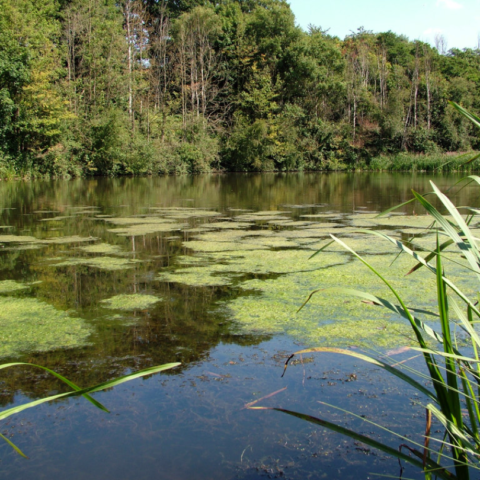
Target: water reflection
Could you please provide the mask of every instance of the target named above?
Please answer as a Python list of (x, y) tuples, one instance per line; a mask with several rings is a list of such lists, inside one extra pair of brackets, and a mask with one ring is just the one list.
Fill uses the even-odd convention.
[[(0, 253), (0, 279), (33, 283), (28, 289), (9, 295), (15, 299), (34, 298), (83, 319), (92, 331), (88, 344), (76, 349), (60, 349), (47, 352), (21, 351), (9, 360), (24, 360), (52, 367), (81, 385), (91, 385), (131, 370), (172, 361), (182, 361), (182, 368), (141, 384), (107, 394), (109, 405), (122, 419), (106, 419), (73, 401), (43, 409), (59, 421), (64, 433), (44, 444), (38, 439), (52, 438), (51, 423), (31, 412), (27, 420), (37, 427), (25, 427), (24, 439), (35, 458), (29, 468), (5, 451), (3, 458), (8, 472), (22, 472), (21, 478), (34, 478), (39, 469), (44, 469), (48, 478), (61, 478), (61, 466), (76, 465), (78, 478), (133, 478), (154, 478), (160, 468), (166, 478), (253, 478), (288, 474), (295, 478), (321, 478), (339, 471), (338, 461), (346, 462), (345, 452), (329, 442), (337, 442), (324, 432), (315, 431), (315, 440), (301, 440), (311, 429), (284, 418), (255, 416), (238, 408), (246, 401), (279, 388), (278, 372), (284, 352), (297, 348), (293, 339), (240, 333), (227, 309), (217, 307), (238, 300), (244, 293), (228, 285), (201, 287), (157, 280), (158, 273), (178, 269), (178, 259), (193, 252), (183, 244), (193, 235), (182, 231), (201, 228), (215, 219), (191, 217), (176, 221), (188, 224), (188, 228), (120, 236), (104, 216), (127, 217), (152, 214), (152, 207), (209, 208), (219, 213), (218, 221), (241, 213), (236, 210), (273, 211), (288, 209), (291, 221), (305, 221), (305, 214), (380, 211), (410, 198), (412, 189), (421, 192), (431, 190), (428, 181), (433, 179), (442, 189), (459, 179), (455, 176), (428, 177), (421, 175), (355, 174), (242, 174), (186, 177), (95, 179), (25, 183), (17, 182), (0, 184), (2, 215), (0, 235), (31, 236), (43, 242), (23, 245), (4, 236)], [(55, 392), (62, 387), (50, 377), (36, 372), (14, 369), (3, 372), (0, 400), (2, 406)], [(101, 302), (119, 294), (141, 293), (162, 299), (151, 307), (130, 312), (110, 312)], [(79, 247), (102, 242), (116, 248), (108, 256), (128, 262), (127, 268), (98, 268), (89, 264), (65, 264), (65, 260), (93, 258), (97, 255)], [(315, 387), (309, 393), (292, 377), (288, 402), (313, 406)], [(352, 457), (350, 466), (340, 468), (345, 479), (355, 475), (355, 468), (370, 469), (372, 463)], [(459, 205), (475, 204), (477, 190), (467, 186), (454, 199)], [(376, 382), (375, 373), (365, 373), (365, 392)], [(141, 470), (125, 468), (137, 456), (141, 459)], [(274, 235), (281, 226), (265, 223), (259, 230), (271, 230)], [(51, 240), (77, 236), (85, 240), (60, 243)], [(272, 276), (252, 275), (244, 280), (268, 280)], [(329, 372), (323, 376), (332, 383), (340, 374)], [(412, 204), (403, 209), (408, 213), (422, 213)], [(92, 467), (88, 467), (79, 459), (93, 456)], [(126, 392), (137, 397), (133, 407), (125, 397)], [(301, 462), (301, 449), (309, 451), (309, 460)], [(379, 471), (384, 471), (383, 459), (376, 459)], [(211, 450), (229, 444), (218, 455)], [(318, 448), (318, 443), (326, 444), (324, 455)], [(119, 451), (125, 457), (116, 468)], [(398, 413), (399, 425), (407, 413)], [(68, 415), (63, 417), (60, 408), (68, 408)], [(71, 439), (72, 449), (61, 445)], [(323, 457), (321, 469), (315, 458)], [(125, 437), (135, 438), (135, 445)], [(99, 437), (94, 444), (92, 434)], [(337, 399), (345, 394), (336, 392)]]

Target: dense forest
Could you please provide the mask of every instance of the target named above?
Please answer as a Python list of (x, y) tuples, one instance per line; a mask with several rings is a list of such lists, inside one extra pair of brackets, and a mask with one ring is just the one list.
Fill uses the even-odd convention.
[(329, 34), (327, 30), (312, 25), (306, 32), (299, 27), (286, 0), (0, 0), (0, 177), (50, 175), (62, 176), (179, 173), (195, 173), (215, 170), (248, 171), (365, 168), (374, 156), (401, 152), (434, 153), (479, 149), (480, 143), (471, 126), (447, 103), (450, 99), (477, 113), (480, 109), (480, 49), (446, 50), (442, 41), (435, 46), (391, 32), (375, 33), (360, 28), (342, 40)]

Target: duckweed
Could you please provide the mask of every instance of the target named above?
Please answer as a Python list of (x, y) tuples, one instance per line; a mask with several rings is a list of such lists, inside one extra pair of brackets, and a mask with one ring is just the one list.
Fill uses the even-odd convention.
[(69, 236), (49, 238), (44, 240), (36, 240), (40, 243), (49, 244), (56, 244), (60, 245), (64, 244), (77, 243), (90, 242), (98, 240), (97, 238), (93, 237), (84, 237), (73, 235), (74, 236)]
[(102, 301), (101, 302), (104, 307), (117, 310), (124, 310), (128, 311), (133, 310), (141, 310), (146, 309), (157, 303), (163, 299), (152, 295), (140, 294), (121, 294)]
[(30, 287), (29, 286), (29, 285), (24, 284), (11, 280), (3, 280), (5, 281), (0, 281), (0, 293), (9, 293), (24, 290)]
[(51, 266), (59, 268), (60, 267), (66, 267), (83, 265), (104, 270), (114, 271), (128, 269), (134, 267), (136, 263), (140, 262), (140, 260), (120, 258), (105, 256), (103, 257), (96, 257), (92, 258), (84, 257), (76, 257), (63, 260), (57, 263), (51, 264)]
[(168, 232), (176, 230), (181, 230), (187, 226), (186, 224), (170, 223), (145, 223), (141, 224), (137, 224), (126, 228), (122, 228), (112, 229), (106, 230), (109, 232), (115, 233), (120, 236), (143, 236), (149, 234), (155, 233)]
[(51, 305), (33, 298), (0, 297), (0, 357), (14, 357), (23, 352), (40, 352), (58, 349), (79, 347), (87, 344), (87, 340), (92, 331), (90, 327), (81, 319), (72, 317), (65, 312), (56, 309)]
[[(328, 289), (332, 287), (355, 288), (389, 298), (388, 291), (379, 284), (377, 277), (358, 261), (336, 264), (334, 268), (325, 268), (299, 274), (289, 274), (276, 279), (264, 280), (252, 280), (243, 282), (242, 288), (259, 292), (254, 295), (245, 295), (224, 304), (224, 308), (232, 318), (236, 320), (241, 331), (268, 333), (287, 333), (302, 341), (315, 345), (323, 344), (336, 345), (356, 345), (386, 347), (407, 343), (412, 328), (400, 318), (383, 308), (362, 303), (360, 299), (329, 291), (317, 293), (307, 305), (297, 314), (298, 309), (314, 289)], [(399, 259), (400, 264), (391, 269), (385, 269), (385, 258), (369, 257), (372, 263), (382, 271), (388, 270), (387, 275), (394, 286), (398, 288), (407, 302), (421, 307), (430, 308), (435, 302), (435, 286), (433, 276), (410, 278), (407, 282), (403, 277), (404, 273), (412, 264), (411, 259), (404, 256)], [(328, 258), (332, 253), (324, 253)], [(396, 257), (391, 254), (390, 261)]]
[(30, 236), (7, 235), (0, 235), (0, 243), (8, 243), (21, 242), (23, 243), (38, 242), (38, 239), (34, 237)]
[(122, 254), (124, 253), (120, 247), (116, 245), (113, 245), (105, 243), (97, 244), (79, 247), (79, 249), (88, 253), (105, 254)]

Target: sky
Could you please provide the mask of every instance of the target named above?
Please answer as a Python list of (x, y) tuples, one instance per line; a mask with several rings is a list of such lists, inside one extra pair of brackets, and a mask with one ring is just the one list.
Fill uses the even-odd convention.
[(405, 35), (411, 40), (417, 39), (435, 44), (435, 37), (442, 34), (446, 40), (448, 49), (453, 48), (476, 48), (479, 42), (480, 26), (480, 0), (321, 0), (287, 0), (290, 4), (298, 25), (305, 29), (311, 24), (329, 29), (329, 34), (342, 38), (361, 27), (374, 32), (384, 32), (390, 30), (396, 33)]

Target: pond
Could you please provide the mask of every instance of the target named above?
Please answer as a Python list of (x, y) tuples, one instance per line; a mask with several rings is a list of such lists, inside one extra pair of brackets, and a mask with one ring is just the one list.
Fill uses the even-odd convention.
[[(83, 387), (149, 366), (178, 361), (179, 368), (94, 395), (112, 412), (100, 412), (83, 399), (61, 401), (25, 411), (3, 423), (0, 429), (28, 454), (28, 461), (16, 455), (6, 443), (0, 446), (1, 467), (5, 477), (28, 479), (132, 479), (366, 478), (370, 475), (398, 475), (398, 461), (354, 441), (277, 412), (245, 410), (245, 404), (266, 397), (258, 405), (279, 406), (326, 418), (378, 438), (397, 448), (402, 441), (319, 401), (339, 406), (421, 441), (425, 413), (415, 392), (372, 367), (334, 354), (308, 356), (293, 364), (282, 379), (283, 364), (290, 353), (311, 346), (337, 346), (391, 356), (414, 367), (422, 365), (411, 350), (411, 330), (400, 320), (378, 308), (331, 291), (316, 294), (305, 308), (297, 312), (312, 290), (343, 286), (358, 288), (383, 296), (388, 295), (374, 276), (340, 246), (332, 245), (311, 259), (332, 232), (378, 267), (400, 289), (410, 304), (426, 309), (435, 302), (434, 288), (421, 271), (405, 280), (404, 275), (413, 264), (376, 237), (358, 233), (359, 229), (374, 229), (391, 234), (420, 250), (432, 247), (436, 238), (428, 229), (432, 220), (413, 203), (382, 219), (374, 214), (411, 198), (411, 191), (428, 192), (431, 179), (444, 191), (461, 177), (387, 174), (314, 174), (234, 174), (187, 177), (95, 179), (25, 183), (15, 182), (0, 184), (0, 354), (2, 361), (27, 361), (51, 367)], [(29, 368), (2, 370), (0, 400), (3, 408), (64, 390), (54, 378)], [(458, 205), (477, 205), (478, 189), (469, 185), (452, 197)], [(419, 472), (407, 466), (407, 478), (422, 478)]]

